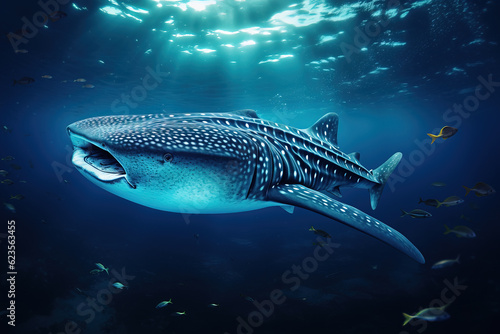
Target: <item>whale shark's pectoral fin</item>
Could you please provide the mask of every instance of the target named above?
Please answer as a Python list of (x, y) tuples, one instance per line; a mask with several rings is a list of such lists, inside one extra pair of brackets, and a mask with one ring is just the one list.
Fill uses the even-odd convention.
[(337, 201), (329, 197), (324, 194), (301, 185), (287, 184), (272, 187), (267, 194), (268, 200), (280, 203), (301, 207), (318, 213), (354, 228), (378, 239), (390, 245), (404, 253), (420, 263), (425, 263), (423, 256), (415, 246), (405, 237), (402, 234), (374, 218), (353, 207)]

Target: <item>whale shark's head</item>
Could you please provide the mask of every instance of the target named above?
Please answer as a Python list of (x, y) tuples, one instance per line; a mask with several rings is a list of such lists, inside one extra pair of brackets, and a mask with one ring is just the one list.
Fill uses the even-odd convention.
[(244, 134), (211, 124), (205, 124), (198, 120), (171, 118), (167, 115), (108, 116), (91, 118), (76, 122), (68, 126), (67, 130), (74, 148), (72, 162), (86, 178), (108, 191), (122, 197), (146, 206), (162, 210), (177, 212), (220, 212), (222, 206), (227, 212), (232, 212), (228, 203), (244, 198), (248, 191), (255, 167), (253, 159), (247, 158), (255, 153), (256, 147)]

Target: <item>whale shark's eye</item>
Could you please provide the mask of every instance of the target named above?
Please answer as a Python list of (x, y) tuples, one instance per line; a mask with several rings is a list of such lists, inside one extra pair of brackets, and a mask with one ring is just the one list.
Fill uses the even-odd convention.
[(166, 153), (165, 155), (164, 153), (163, 159), (167, 162), (171, 162), (173, 159), (173, 155), (170, 153)]

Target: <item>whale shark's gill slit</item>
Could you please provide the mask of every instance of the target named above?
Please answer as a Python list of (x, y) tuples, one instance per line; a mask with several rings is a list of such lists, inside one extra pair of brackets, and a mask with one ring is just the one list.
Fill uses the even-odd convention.
[(257, 175), (257, 164), (255, 164), (255, 165), (251, 181), (247, 194), (245, 198), (248, 198), (250, 194), (253, 190), (254, 189)]

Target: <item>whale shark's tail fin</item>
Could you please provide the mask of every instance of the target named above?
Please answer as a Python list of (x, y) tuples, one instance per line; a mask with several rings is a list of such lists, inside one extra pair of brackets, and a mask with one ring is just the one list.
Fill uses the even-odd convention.
[(377, 178), (379, 184), (375, 184), (372, 188), (369, 189), (370, 196), (371, 206), (374, 211), (377, 206), (386, 182), (389, 177), (400, 161), (402, 157), (402, 153), (398, 152), (393, 155), (383, 164), (373, 171), (373, 175)]

